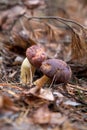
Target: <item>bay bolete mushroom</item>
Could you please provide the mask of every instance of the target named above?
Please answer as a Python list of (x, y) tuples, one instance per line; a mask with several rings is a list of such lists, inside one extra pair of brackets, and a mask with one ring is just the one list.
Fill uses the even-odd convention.
[(28, 59), (31, 64), (37, 68), (39, 68), (41, 65), (43, 61), (47, 59), (47, 54), (45, 52), (44, 48), (42, 46), (38, 45), (34, 45), (30, 47), (29, 47), (26, 52), (27, 59)]
[(31, 83), (33, 81), (31, 81), (33, 78), (34, 73), (36, 69), (36, 68), (40, 68), (41, 65), (43, 61), (47, 59), (47, 54), (45, 52), (44, 48), (42, 46), (38, 45), (34, 45), (30, 47), (26, 50), (26, 57), (23, 62), (21, 66), (21, 77), (20, 75), (21, 79), (21, 82), (25, 84)]
[(49, 60), (45, 60), (44, 63), (43, 61), (41, 66), (40, 69), (43, 73), (44, 75), (44, 76), (34, 82), (34, 83), (38, 88), (42, 88), (40, 87), (44, 86), (45, 83), (50, 80), (52, 81), (54, 79), (55, 82), (60, 83), (66, 83), (70, 80), (72, 73), (71, 69), (67, 63), (62, 60), (56, 59), (47, 59)]

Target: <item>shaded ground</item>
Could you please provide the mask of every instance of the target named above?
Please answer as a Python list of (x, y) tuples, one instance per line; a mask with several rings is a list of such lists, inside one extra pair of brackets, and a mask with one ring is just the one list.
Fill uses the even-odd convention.
[[(27, 10), (25, 6), (18, 3), (10, 3), (8, 10), (7, 7), (4, 3), (1, 9), (0, 24), (0, 130), (20, 130), (18, 129), (25, 130), (23, 129), (30, 130), (70, 130), (87, 130), (87, 69), (87, 65), (84, 61), (81, 67), (80, 63), (85, 60), (80, 61), (77, 55), (75, 62), (69, 62), (70, 54), (72, 49), (71, 47), (72, 39), (70, 31), (68, 27), (64, 24), (58, 21), (54, 21), (53, 19), (49, 20), (39, 20), (41, 19), (36, 20), (25, 18), (24, 14), (31, 16), (30, 10)], [(36, 95), (29, 95), (28, 91), (30, 90), (29, 85), (24, 86), (20, 81), (20, 70), (22, 62), (25, 57), (25, 52), (28, 47), (35, 43), (33, 42), (40, 44), (45, 47), (47, 53), (50, 57), (54, 57), (59, 58), (64, 60), (70, 64), (73, 72), (71, 81), (67, 85), (65, 91), (62, 84), (55, 84), (57, 83), (52, 84), (51, 88), (48, 87), (50, 85), (44, 86), (47, 95), (50, 89), (55, 99), (52, 101), (40, 97)], [(69, 18), (81, 23), (83, 25), (87, 25), (86, 7), (79, 2), (70, 0), (71, 5), (66, 3), (65, 12), (60, 9), (60, 13), (55, 14), (62, 17)], [(46, 9), (45, 5), (35, 11), (34, 16), (38, 16), (38, 19), (42, 15), (44, 16), (43, 10)], [(34, 81), (43, 75), (38, 69), (34, 76)], [(78, 25), (70, 23), (71, 27), (79, 32)], [(87, 54), (84, 50), (84, 58)], [(78, 9), (75, 5), (79, 4)], [(81, 15), (79, 9), (82, 9)], [(76, 49), (79, 51), (81, 50)], [(84, 10), (83, 7), (84, 6)]]

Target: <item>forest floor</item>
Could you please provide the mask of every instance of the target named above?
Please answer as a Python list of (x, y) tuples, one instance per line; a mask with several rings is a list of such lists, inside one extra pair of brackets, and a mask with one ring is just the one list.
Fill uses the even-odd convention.
[[(34, 19), (31, 15), (31, 12), (23, 5), (13, 3), (13, 5), (10, 3), (8, 7), (3, 4), (2, 9), (0, 7), (0, 66), (0, 130), (25, 130), (23, 129), (30, 130), (87, 130), (87, 66), (87, 60), (86, 55), (87, 57), (87, 52), (82, 49), (79, 50), (77, 47), (78, 46), (77, 44), (82, 42), (80, 38), (82, 34), (78, 32), (80, 32), (82, 27), (85, 33), (87, 34), (85, 27), (87, 27), (87, 5), (83, 7), (79, 7), (82, 5), (80, 2), (76, 1), (72, 2), (72, 0), (66, 0), (72, 3), (66, 5), (67, 11), (59, 8), (59, 13), (55, 15), (63, 18), (63, 20), (58, 19), (54, 21), (54, 18), (48, 19), (44, 19), (45, 16), (42, 9), (46, 7), (45, 6), (41, 8), (34, 11), (34, 16), (38, 18)], [(62, 84), (53, 83), (50, 85), (46, 84), (43, 88), (45, 92), (39, 95), (35, 94), (29, 93), (30, 88), (31, 89), (29, 84), (24, 85), (23, 83), (20, 83), (21, 64), (26, 56), (25, 55), (26, 49), (34, 44), (40, 44), (45, 48), (47, 53), (49, 57), (54, 58), (54, 57), (59, 58), (67, 62), (71, 66), (72, 72), (72, 77), (70, 81), (66, 85), (66, 90)], [(43, 74), (38, 70), (36, 70), (33, 80), (39, 79)], [(84, 55), (80, 63), (79, 56), (80, 51), (82, 50)], [(72, 44), (76, 46), (77, 53), (72, 52), (74, 47), (70, 45)], [(81, 13), (77, 7), (77, 3), (79, 8), (83, 8), (83, 11)], [(87, 48), (87, 38), (86, 40), (86, 44), (80, 44), (86, 48)], [(66, 20), (72, 20), (67, 24)], [(73, 30), (74, 33), (70, 33), (70, 29)], [(72, 39), (74, 35), (74, 44), (73, 44)], [(76, 56), (77, 59), (73, 59), (73, 56)], [(43, 19), (39, 18), (43, 15)], [(78, 34), (77, 37), (76, 36), (75, 34)], [(32, 85), (31, 87), (36, 87)], [(76, 6), (74, 3), (76, 2)]]

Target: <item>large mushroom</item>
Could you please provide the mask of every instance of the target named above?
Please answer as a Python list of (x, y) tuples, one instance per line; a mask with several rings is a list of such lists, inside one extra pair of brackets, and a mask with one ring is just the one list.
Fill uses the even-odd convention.
[(30, 47), (26, 50), (26, 57), (23, 62), (21, 66), (21, 74), (20, 78), (22, 83), (26, 84), (30, 83), (31, 85), (33, 77), (33, 76), (36, 69), (36, 68), (40, 68), (41, 65), (43, 61), (47, 59), (47, 54), (45, 52), (44, 48), (42, 46), (38, 45), (34, 45)]
[(52, 81), (53, 80), (58, 83), (67, 83), (71, 78), (72, 73), (71, 69), (67, 63), (62, 60), (56, 59), (49, 59), (44, 61), (43, 61), (41, 66), (40, 69), (43, 73), (44, 75), (44, 76), (34, 82), (34, 83), (37, 87), (37, 89), (39, 89), (44, 86), (44, 84), (48, 83), (46, 82), (50, 80)]

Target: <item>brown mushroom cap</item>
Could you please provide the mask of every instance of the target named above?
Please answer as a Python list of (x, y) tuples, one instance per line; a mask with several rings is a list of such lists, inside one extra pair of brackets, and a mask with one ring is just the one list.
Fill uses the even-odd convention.
[(44, 74), (49, 77), (52, 78), (56, 78), (54, 80), (56, 81), (54, 82), (61, 83), (67, 83), (70, 79), (72, 74), (71, 69), (67, 64), (67, 63), (61, 60), (57, 59), (47, 59), (49, 60), (45, 60), (42, 64), (40, 68), (40, 69), (43, 73)]
[(43, 61), (47, 59), (47, 56), (45, 52), (44, 48), (39, 45), (34, 45), (30, 47), (26, 50), (26, 55), (30, 63), (37, 68), (39, 68), (41, 65)]

